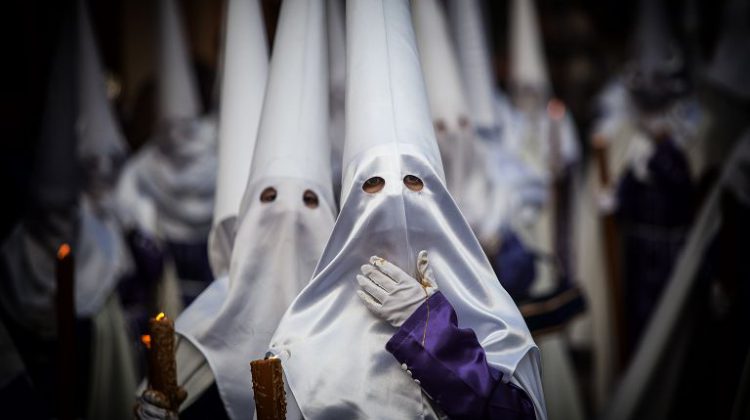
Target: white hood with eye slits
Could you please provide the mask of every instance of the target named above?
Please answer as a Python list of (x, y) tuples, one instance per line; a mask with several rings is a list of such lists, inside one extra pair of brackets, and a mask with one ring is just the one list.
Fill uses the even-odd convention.
[[(176, 331), (198, 348), (210, 365), (222, 400), (230, 418), (245, 418), (255, 411), (248, 362), (264, 357), (279, 320), (291, 301), (308, 282), (333, 226), (335, 214), (330, 173), (330, 144), (327, 136), (328, 118), (328, 83), (325, 29), (325, 3), (315, 0), (284, 1), (281, 9), (256, 148), (248, 182), (240, 208), (228, 276), (215, 281), (177, 320)], [(276, 191), (274, 200), (261, 201), (260, 196), (269, 187)], [(306, 193), (317, 197), (317, 203), (302, 200)]]
[[(441, 161), (433, 130), (407, 1), (350, 0), (347, 4), (347, 130), (341, 212), (312, 280), (289, 307), (272, 339), (270, 348), (281, 358), (288, 383), (304, 418), (365, 418), (377, 413), (378, 418), (437, 418), (437, 414), (417, 384), (401, 370), (396, 359), (384, 349), (396, 330), (369, 312), (356, 295), (356, 275), (372, 254), (384, 257), (414, 276), (418, 251), (427, 250), (440, 289), (457, 311), (460, 327), (474, 329), (490, 364), (510, 379), (521, 384), (535, 403), (539, 418), (544, 418), (543, 398), (536, 369), (539, 360), (535, 345), (515, 304), (500, 285), (479, 244), (445, 187)], [(374, 193), (363, 192), (362, 185), (373, 176), (385, 180), (382, 190)], [(402, 181), (406, 175), (418, 176), (424, 183), (422, 191), (410, 191)]]
[(240, 205), (249, 174), (262, 110), (268, 71), (268, 50), (261, 8), (258, 0), (232, 0), (227, 3), (225, 36), (224, 40), (218, 151), (218, 168), (212, 230), (209, 237), (209, 256), (213, 272), (217, 277), (227, 273)]

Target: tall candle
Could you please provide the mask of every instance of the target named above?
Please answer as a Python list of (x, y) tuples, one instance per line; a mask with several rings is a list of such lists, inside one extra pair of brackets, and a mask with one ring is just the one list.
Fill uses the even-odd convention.
[(274, 357), (263, 359), (250, 362), (252, 378), (252, 384), (255, 402), (256, 412), (258, 420), (286, 420), (286, 398), (283, 380), (283, 371), (280, 359)]
[(75, 393), (76, 385), (75, 321), (74, 282), (74, 260), (71, 247), (67, 244), (63, 244), (58, 248), (56, 262), (56, 285), (57, 289), (56, 298), (58, 343), (57, 362), (58, 375), (57, 410), (58, 418), (62, 420), (71, 420), (75, 418), (76, 397)]
[(162, 393), (168, 400), (172, 411), (178, 411), (180, 405), (185, 399), (187, 395), (184, 389), (180, 388), (177, 383), (175, 352), (174, 322), (163, 313), (149, 320), (150, 335), (142, 337), (148, 353), (148, 373), (149, 387)]

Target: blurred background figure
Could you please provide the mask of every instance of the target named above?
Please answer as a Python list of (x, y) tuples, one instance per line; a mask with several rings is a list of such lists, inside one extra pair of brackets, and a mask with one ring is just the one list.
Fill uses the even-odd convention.
[[(118, 197), (123, 221), (132, 234), (151, 244), (143, 253), (144, 264), (150, 264), (152, 260), (161, 260), (161, 265), (152, 269), (154, 278), (148, 287), (144, 288), (143, 283), (133, 286), (135, 294), (153, 291), (146, 299), (151, 299), (150, 312), (160, 310), (176, 316), (185, 304), (189, 304), (213, 279), (207, 252), (208, 233), (211, 227), (217, 172), (217, 152), (216, 129), (213, 116), (203, 116), (197, 80), (191, 62), (179, 5), (173, 0), (160, 0), (154, 4), (158, 18), (156, 121), (152, 138), (127, 164), (118, 187)], [(135, 301), (144, 299), (136, 296)]]
[[(114, 190), (127, 148), (107, 98), (105, 81), (86, 4), (81, 0), (62, 12), (64, 17), (52, 66), (31, 183), (27, 213), (4, 241), (2, 249), (2, 340), (6, 353), (3, 363), (9, 364), (0, 392), (7, 401), (30, 418), (64, 417), (70, 415), (88, 418), (128, 418), (129, 397), (134, 390), (136, 377), (135, 362), (117, 290), (118, 281), (132, 274), (133, 264), (115, 213)], [(73, 260), (73, 305), (66, 304), (59, 298), (63, 292), (58, 264), (71, 252)], [(74, 401), (60, 402), (61, 395), (68, 395)], [(60, 378), (61, 372), (69, 372), (71, 376)], [(62, 319), (74, 320), (72, 326)]]

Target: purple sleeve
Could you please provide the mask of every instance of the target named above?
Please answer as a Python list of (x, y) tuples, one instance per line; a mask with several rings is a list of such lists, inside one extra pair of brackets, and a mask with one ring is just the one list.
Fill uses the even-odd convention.
[(479, 343), (473, 330), (458, 328), (457, 316), (452, 306), (441, 293), (437, 292), (433, 295), (412, 314), (386, 345), (386, 349), (401, 363), (401, 367), (414, 378), (428, 396), (452, 419), (535, 419), (533, 404), (521, 388), (502, 381), (502, 374), (487, 363), (484, 351)]

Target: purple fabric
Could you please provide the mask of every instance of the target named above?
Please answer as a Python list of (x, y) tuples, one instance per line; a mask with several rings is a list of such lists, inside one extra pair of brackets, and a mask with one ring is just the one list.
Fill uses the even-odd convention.
[(695, 194), (688, 161), (683, 151), (672, 140), (663, 140), (655, 143), (655, 151), (648, 163), (649, 179), (646, 183), (636, 178), (632, 170), (627, 171), (618, 187), (618, 206), (617, 216), (622, 240), (625, 313), (627, 347), (630, 352), (635, 350), (666, 285), (671, 275), (673, 266), (682, 249), (693, 214)]
[(498, 252), (491, 261), (494, 270), (504, 289), (508, 292), (515, 302), (519, 302), (528, 298), (533, 281), (536, 276), (536, 272), (535, 261), (536, 257), (533, 252), (528, 249), (511, 229), (504, 229), (502, 233), (502, 240), (500, 248)]
[(533, 404), (523, 390), (516, 386), (502, 381), (502, 374), (487, 363), (484, 351), (472, 330), (458, 328), (457, 316), (452, 306), (441, 293), (437, 292), (418, 308), (389, 341), (385, 348), (392, 353), (406, 371), (419, 383), (426, 394), (452, 419), (535, 419)]

